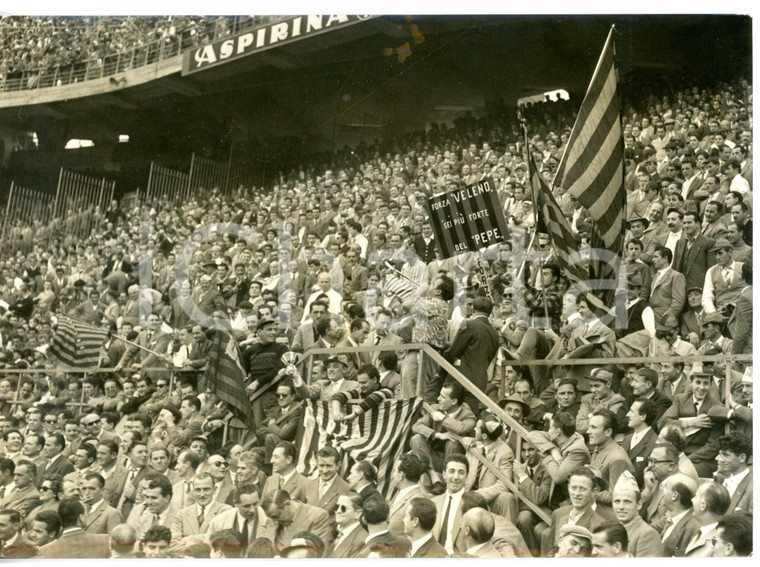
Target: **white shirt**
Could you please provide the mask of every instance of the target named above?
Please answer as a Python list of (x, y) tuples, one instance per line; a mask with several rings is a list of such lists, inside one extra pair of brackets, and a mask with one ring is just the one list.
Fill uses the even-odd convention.
[(386, 529), (374, 533), (367, 536), (365, 540), (365, 544), (369, 544), (371, 540), (372, 540), (379, 536), (390, 532)]
[(731, 476), (726, 478), (723, 483), (726, 488), (731, 496), (733, 496), (738, 487), (741, 482), (748, 474), (750, 469), (746, 468), (745, 470), (740, 473)]
[(295, 467), (291, 472), (286, 475), (281, 475), (281, 486), (286, 484), (287, 481), (291, 478), (292, 478), (296, 471)]
[(662, 278), (670, 269), (670, 267), (666, 267), (656, 272), (656, 275), (652, 283), (652, 288), (653, 290)]
[(668, 235), (668, 238), (664, 246), (669, 249), (675, 254), (675, 250), (677, 242), (681, 239), (682, 231), (678, 231), (677, 233), (670, 232)]
[(433, 534), (429, 533), (418, 539), (413, 541), (410, 554), (410, 557), (413, 557), (416, 552), (428, 541), (432, 539), (432, 535)]
[(359, 524), (359, 522), (353, 522), (353, 523), (340, 530), (341, 536), (335, 541), (334, 545), (336, 546), (344, 541), (348, 534), (352, 532)]
[(100, 505), (104, 503), (104, 499), (100, 498), (102, 499), (100, 500), (91, 506), (88, 513), (91, 514), (95, 511), (100, 507)]
[[(453, 546), (452, 531), (455, 526), (455, 520), (457, 511), (460, 505), (464, 490), (460, 490), (459, 492), (452, 494), (447, 491), (445, 494), (442, 506), (442, 512), (445, 513), (449, 497), (451, 497), (451, 502), (448, 519), (447, 528), (447, 532), (444, 546), (448, 554), (452, 554), (454, 551)], [(445, 520), (441, 517), (441, 526)]]
[(670, 521), (671, 522), (663, 533), (662, 536), (663, 543), (671, 534), (676, 524), (691, 510), (687, 509), (682, 512), (672, 517)]
[(474, 556), (476, 552), (480, 550), (487, 542), (483, 542), (485, 543), (479, 544), (477, 545), (467, 549), (466, 552), (467, 554), (472, 555)]
[(414, 489), (419, 487), (419, 484), (414, 484), (414, 485), (401, 489), (394, 499), (394, 502), (403, 500), (403, 499), (406, 495), (407, 494), (414, 490)]
[(638, 445), (647, 433), (652, 427), (648, 426), (639, 433), (634, 432), (632, 435), (630, 447), (633, 448)]

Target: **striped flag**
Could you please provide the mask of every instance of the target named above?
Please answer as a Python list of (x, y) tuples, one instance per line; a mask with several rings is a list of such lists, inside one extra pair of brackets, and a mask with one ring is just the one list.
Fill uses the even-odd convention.
[(51, 342), (50, 351), (59, 361), (63, 365), (74, 368), (91, 368), (98, 366), (100, 350), (108, 336), (108, 332), (99, 328), (76, 320), (64, 314), (55, 314), (58, 321), (56, 331)]
[(337, 423), (329, 417), (329, 402), (309, 400), (305, 408), (303, 421), (299, 429), (299, 452), (297, 470), (306, 476), (311, 475), (316, 468), (316, 451), (328, 444), (338, 449), (343, 456), (342, 475), (344, 476), (355, 462), (369, 460), (378, 469), (378, 490), (386, 497), (390, 489), (389, 481), (394, 465), (404, 448), (411, 434), (412, 425), (418, 417), (422, 402), (420, 398), (400, 399), (388, 400), (353, 421)]
[(379, 284), (388, 304), (392, 300), (393, 296), (396, 296), (403, 302), (415, 295), (416, 287), (412, 283), (391, 273), (387, 273), (384, 281)]
[(221, 400), (227, 404), (235, 417), (251, 428), (255, 427), (251, 404), (245, 390), (245, 381), (246, 373), (242, 364), (242, 358), (238, 344), (228, 331), (217, 329), (209, 352), (209, 358), (205, 376), (207, 385)]
[(570, 280), (574, 283), (585, 282), (588, 278), (588, 272), (580, 262), (571, 263), (570, 256), (579, 253), (575, 238), (568, 220), (562, 212), (554, 196), (541, 177), (536, 167), (533, 156), (529, 149), (527, 129), (523, 126), (526, 147), (528, 151), (529, 179), (536, 211), (536, 230), (549, 235), (550, 241), (562, 267)]
[(624, 156), (621, 121), (621, 109), (614, 58), (613, 27), (609, 34), (555, 176), (554, 185), (562, 187), (585, 207), (594, 221), (594, 230), (598, 233), (592, 236), (592, 241), (600, 240), (606, 249), (622, 257), (624, 235), (625, 203), (624, 174), (623, 170)]

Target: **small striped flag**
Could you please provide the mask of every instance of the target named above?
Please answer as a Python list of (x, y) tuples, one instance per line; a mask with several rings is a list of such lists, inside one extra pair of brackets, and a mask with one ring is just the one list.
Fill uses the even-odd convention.
[(99, 360), (100, 350), (108, 335), (107, 331), (99, 328), (76, 320), (64, 314), (55, 314), (58, 321), (56, 331), (51, 342), (50, 351), (63, 365), (74, 368), (88, 368), (97, 367)]
[(251, 428), (255, 427), (252, 408), (245, 391), (245, 381), (246, 373), (242, 364), (242, 358), (238, 344), (228, 331), (216, 329), (209, 353), (209, 358), (205, 376), (207, 385), (221, 400), (227, 404), (235, 417)]
[[(621, 107), (614, 57), (613, 27), (610, 31), (581, 107), (554, 179), (554, 186), (563, 187), (587, 209), (594, 222), (591, 238), (592, 246), (605, 248), (622, 259), (623, 248), (626, 198), (624, 184), (624, 152), (621, 122)], [(615, 279), (614, 271), (608, 262), (591, 262), (590, 269), (593, 277), (601, 279)]]
[(308, 477), (316, 468), (316, 451), (328, 444), (339, 450), (343, 456), (342, 475), (344, 476), (355, 462), (369, 460), (378, 469), (378, 490), (386, 497), (390, 490), (389, 480), (395, 464), (410, 437), (412, 425), (419, 416), (422, 400), (417, 398), (397, 399), (385, 401), (353, 421), (337, 423), (329, 417), (329, 402), (309, 400), (306, 405), (303, 421), (299, 429), (300, 448), (296, 470)]

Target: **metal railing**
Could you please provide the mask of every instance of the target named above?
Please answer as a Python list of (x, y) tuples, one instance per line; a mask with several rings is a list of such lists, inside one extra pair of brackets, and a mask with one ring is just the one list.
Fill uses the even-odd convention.
[[(113, 76), (181, 55), (184, 51), (248, 29), (254, 28), (261, 24), (259, 17), (245, 17), (235, 16), (231, 22), (226, 17), (204, 22), (199, 26), (184, 30), (178, 35), (163, 38), (115, 54), (60, 66), (42, 68), (8, 73), (7, 77), (0, 76), (0, 92), (13, 92), (63, 86)], [(279, 16), (266, 23), (271, 23), (287, 16)]]

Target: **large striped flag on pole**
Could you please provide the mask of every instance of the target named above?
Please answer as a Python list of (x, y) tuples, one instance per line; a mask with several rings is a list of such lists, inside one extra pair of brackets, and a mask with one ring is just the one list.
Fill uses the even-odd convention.
[(343, 456), (342, 471), (344, 475), (355, 462), (368, 460), (374, 464), (378, 471), (378, 490), (386, 497), (390, 489), (389, 480), (394, 466), (409, 438), (412, 425), (419, 415), (423, 400), (417, 398), (388, 400), (354, 420), (338, 424), (330, 417), (329, 402), (311, 400), (307, 402), (302, 423), (299, 428), (298, 439), (300, 448), (296, 470), (308, 477), (316, 468), (316, 451), (328, 444), (339, 450)]
[(588, 274), (584, 264), (578, 261), (580, 257), (575, 238), (569, 223), (552, 193), (543, 180), (537, 169), (528, 141), (527, 130), (523, 122), (523, 134), (528, 155), (529, 179), (536, 216), (536, 230), (549, 235), (550, 241), (560, 263), (569, 279), (574, 283), (579, 284), (588, 280)]
[[(621, 122), (621, 105), (619, 96), (617, 74), (614, 62), (613, 26), (610, 31), (578, 115), (554, 179), (554, 186), (562, 187), (586, 208), (594, 222), (594, 233), (591, 242), (601, 244), (621, 259), (623, 250), (625, 213), (624, 164), (624, 152)], [(596, 277), (610, 278), (610, 269), (596, 268)]]
[(227, 330), (217, 329), (214, 333), (213, 341), (209, 351), (209, 358), (205, 375), (207, 385), (221, 400), (227, 404), (235, 417), (251, 428), (255, 427), (252, 408), (245, 391), (245, 381), (246, 373), (242, 364), (242, 358), (238, 344)]
[(55, 314), (58, 322), (50, 347), (50, 353), (58, 359), (61, 364), (69, 367), (82, 369), (96, 367), (99, 361), (100, 350), (109, 334), (106, 330), (78, 321), (64, 314)]

